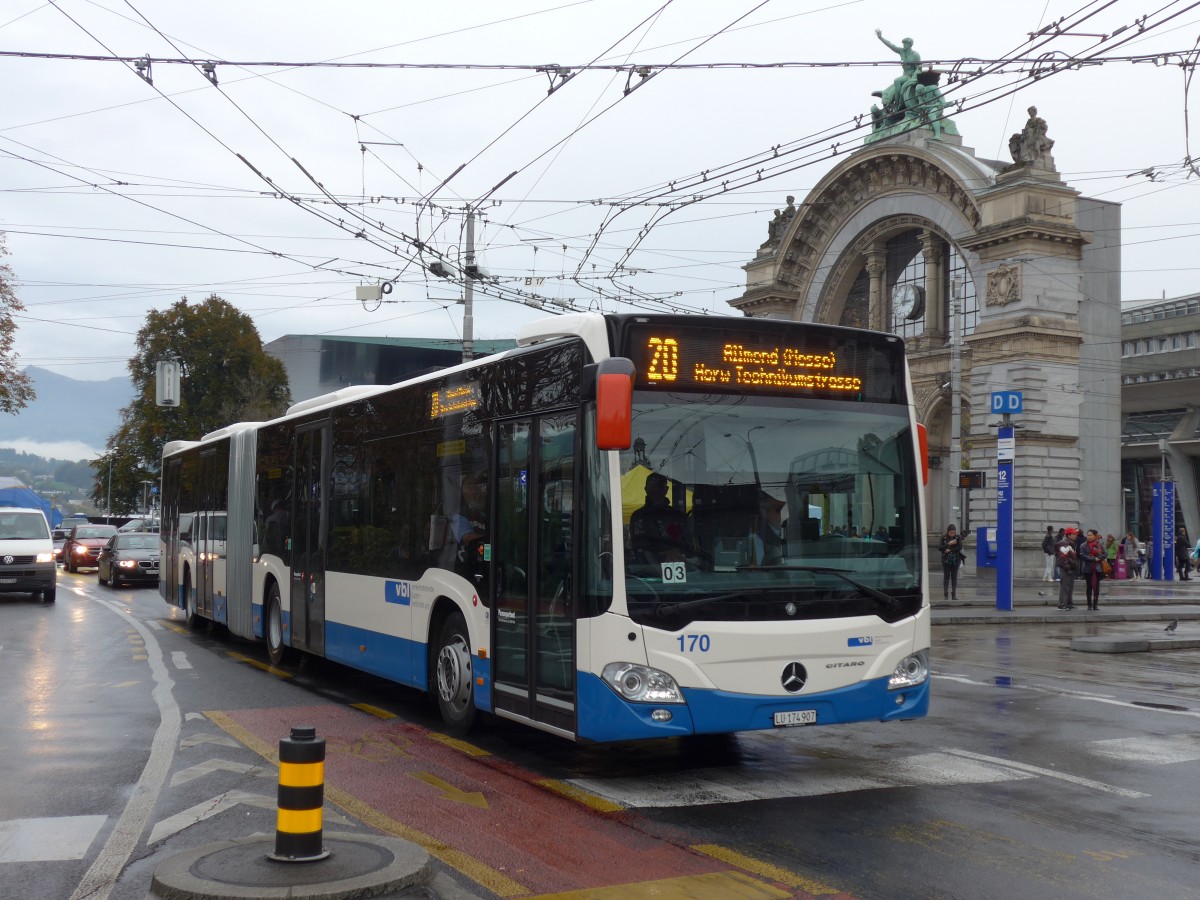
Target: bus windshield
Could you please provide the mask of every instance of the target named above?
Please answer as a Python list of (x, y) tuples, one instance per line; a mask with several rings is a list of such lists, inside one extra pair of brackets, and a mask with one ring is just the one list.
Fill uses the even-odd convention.
[(633, 446), (622, 455), (621, 497), (627, 602), (631, 616), (643, 624), (675, 629), (695, 620), (771, 620), (830, 618), (873, 614), (891, 622), (914, 614), (921, 605), (919, 486), (906, 405), (712, 394), (681, 397), (640, 392), (635, 396)]

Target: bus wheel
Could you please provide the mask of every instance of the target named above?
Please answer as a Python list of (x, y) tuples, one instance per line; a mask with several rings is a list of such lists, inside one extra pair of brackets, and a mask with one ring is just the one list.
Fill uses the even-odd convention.
[(292, 661), (294, 654), (290, 647), (284, 646), (281, 602), (281, 598), (278, 584), (272, 584), (267, 602), (266, 639), (269, 659), (272, 665), (279, 666)]
[(188, 628), (195, 629), (199, 628), (203, 620), (199, 615), (197, 609), (197, 600), (191, 588), (190, 577), (190, 572), (185, 572), (183, 583), (183, 589), (186, 606), (185, 624)]
[(463, 734), (470, 729), (476, 717), (476, 709), (473, 690), (473, 670), (466, 625), (461, 613), (455, 612), (443, 623), (440, 635), (436, 660), (436, 685), (438, 706), (443, 720), (449, 729)]

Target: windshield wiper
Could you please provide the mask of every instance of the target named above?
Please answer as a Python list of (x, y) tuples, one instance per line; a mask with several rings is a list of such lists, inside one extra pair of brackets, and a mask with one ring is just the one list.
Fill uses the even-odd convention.
[(830, 567), (789, 565), (767, 566), (769, 570), (784, 571), (799, 571), (833, 575), (875, 600), (887, 610), (893, 612), (900, 610), (900, 603), (898, 599), (849, 577), (844, 570)]
[(654, 612), (655, 616), (661, 618), (666, 618), (676, 613), (702, 607), (709, 604), (737, 598), (745, 598), (745, 592), (738, 592), (701, 598), (694, 600), (662, 604), (657, 607)]

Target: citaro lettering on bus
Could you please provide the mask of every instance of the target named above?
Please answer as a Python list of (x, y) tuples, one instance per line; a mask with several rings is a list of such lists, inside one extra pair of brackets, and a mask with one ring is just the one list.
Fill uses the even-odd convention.
[(679, 365), (679, 348), (678, 341), (673, 338), (667, 338), (649, 337), (648, 342), (649, 348), (654, 352), (647, 373), (647, 378), (652, 381), (675, 381), (678, 375)]
[(390, 580), (385, 582), (385, 598), (386, 602), (407, 606), (411, 604), (412, 594), (412, 587), (411, 582), (405, 581), (392, 581)]

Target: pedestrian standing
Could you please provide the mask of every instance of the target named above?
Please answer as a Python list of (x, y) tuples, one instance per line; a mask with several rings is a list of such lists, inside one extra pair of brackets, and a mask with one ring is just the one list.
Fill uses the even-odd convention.
[(1055, 547), (1056, 542), (1054, 535), (1053, 526), (1048, 525), (1042, 541), (1042, 550), (1046, 557), (1046, 563), (1043, 578), (1043, 582), (1050, 582), (1054, 580)]
[(1179, 580), (1184, 581), (1190, 580), (1190, 565), (1191, 545), (1185, 529), (1181, 529), (1177, 534), (1175, 546), (1175, 563)]
[(940, 540), (939, 547), (942, 558), (944, 599), (952, 599), (957, 601), (957, 584), (958, 570), (965, 557), (961, 552), (962, 544), (962, 539), (957, 533), (955, 525), (949, 524)]
[(1060, 581), (1058, 609), (1063, 610), (1073, 609), (1073, 594), (1075, 583), (1075, 574), (1078, 561), (1076, 547), (1077, 530), (1073, 528), (1068, 528), (1063, 531), (1063, 536), (1056, 545), (1056, 564), (1060, 574)]
[(1105, 550), (1098, 532), (1093, 529), (1088, 529), (1086, 539), (1079, 554), (1081, 572), (1085, 581), (1087, 604), (1088, 610), (1097, 610), (1099, 597), (1099, 583), (1103, 575), (1102, 566), (1106, 558)]
[(1126, 561), (1127, 569), (1130, 574), (1130, 578), (1135, 579), (1141, 576), (1139, 557), (1140, 545), (1132, 531), (1128, 531), (1122, 544), (1122, 549), (1124, 557)]
[(1114, 535), (1110, 533), (1105, 537), (1105, 553), (1110, 572), (1115, 573), (1116, 569), (1116, 562), (1120, 549), (1119, 545)]
[(1061, 573), (1058, 562), (1057, 546), (1063, 541), (1065, 534), (1065, 529), (1060, 526), (1054, 540), (1054, 581), (1057, 582), (1061, 580)]

